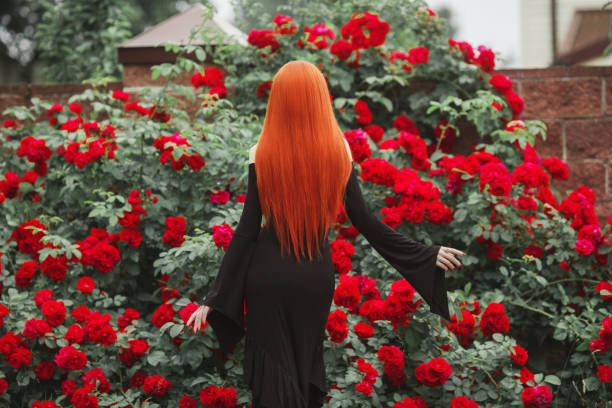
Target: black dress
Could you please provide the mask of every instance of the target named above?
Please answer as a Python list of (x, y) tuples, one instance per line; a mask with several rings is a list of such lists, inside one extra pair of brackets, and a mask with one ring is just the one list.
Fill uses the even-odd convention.
[[(325, 328), (335, 288), (335, 275), (329, 241), (322, 243), (322, 258), (312, 262), (304, 259), (300, 265), (292, 256), (281, 258), (279, 242), (271, 226), (261, 227), (262, 216), (257, 187), (255, 164), (249, 163), (248, 188), (242, 214), (222, 261), (218, 275), (202, 303), (211, 307), (207, 320), (217, 335), (223, 357), (230, 353), (240, 339), (245, 336), (244, 380), (253, 393), (253, 408), (302, 408), (321, 407), (328, 390), (323, 359), (323, 342), (325, 338)], [(396, 269), (414, 288), (430, 307), (432, 312), (450, 320), (444, 270), (435, 264), (440, 245), (425, 245), (407, 238), (382, 222), (369, 211), (360, 190), (357, 170), (354, 165), (346, 187), (343, 204), (352, 223), (384, 259)]]

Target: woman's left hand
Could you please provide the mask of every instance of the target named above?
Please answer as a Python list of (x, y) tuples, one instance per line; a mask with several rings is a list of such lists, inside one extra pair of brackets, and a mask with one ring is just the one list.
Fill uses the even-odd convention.
[(455, 264), (459, 267), (463, 265), (455, 258), (455, 254), (456, 255), (466, 256), (467, 255), (463, 252), (454, 248), (442, 246), (441, 245), (438, 253), (436, 265), (442, 268), (446, 271), (450, 269), (455, 269)]
[(211, 309), (208, 305), (201, 305), (192, 313), (187, 322), (187, 326), (189, 326), (193, 323), (194, 324), (193, 329), (193, 333), (199, 331), (200, 327), (206, 323), (206, 319), (208, 314)]

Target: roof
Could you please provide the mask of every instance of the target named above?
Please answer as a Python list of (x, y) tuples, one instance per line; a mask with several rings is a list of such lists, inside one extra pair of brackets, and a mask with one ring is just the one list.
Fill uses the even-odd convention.
[(576, 64), (602, 55), (604, 50), (609, 43), (608, 35), (610, 28), (610, 15), (608, 10), (594, 9), (580, 9), (575, 11), (567, 34), (556, 58), (555, 63), (560, 64)]
[[(159, 23), (140, 34), (119, 45), (119, 48), (130, 48), (161, 47), (160, 43), (167, 42), (171, 42), (179, 44), (188, 44), (191, 29), (202, 23), (205, 18), (201, 15), (206, 9), (202, 4), (197, 3), (188, 9)], [(243, 45), (247, 45), (247, 35), (229, 23), (215, 16), (210, 20), (205, 20), (204, 26), (217, 28), (229, 35)], [(204, 44), (201, 38), (197, 37), (190, 43), (196, 45), (202, 45)]]

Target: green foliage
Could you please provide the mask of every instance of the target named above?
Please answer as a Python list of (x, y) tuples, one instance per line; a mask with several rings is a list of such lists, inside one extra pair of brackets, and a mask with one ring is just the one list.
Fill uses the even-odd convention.
[[(612, 23), (611, 21), (610, 25), (608, 37), (610, 41), (610, 45), (609, 43), (604, 50), (603, 55), (604, 56), (609, 56), (612, 51)], [(612, 5), (612, 1), (606, 1), (602, 6), (602, 10), (607, 8)], [(610, 9), (609, 13), (612, 17), (612, 9)]]
[(122, 76), (117, 59), (117, 45), (129, 38), (130, 23), (125, 12), (125, 2), (118, 0), (94, 0), (85, 2), (77, 0), (64, 0), (58, 4), (52, 0), (44, 0), (42, 3), (45, 9), (34, 37), (37, 43), (37, 49), (44, 63), (43, 74), (48, 82), (78, 82), (93, 77), (112, 76), (118, 79)]

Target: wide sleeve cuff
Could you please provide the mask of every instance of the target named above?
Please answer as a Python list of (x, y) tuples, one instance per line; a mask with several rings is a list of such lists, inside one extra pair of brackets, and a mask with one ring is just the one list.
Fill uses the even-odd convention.
[(220, 345), (220, 349), (224, 359), (233, 349), (245, 333), (244, 304), (244, 295), (247, 271), (255, 245), (254, 241), (247, 237), (234, 233), (223, 258), (219, 272), (209, 291), (205, 296), (202, 303), (211, 307), (207, 317), (208, 322), (214, 330)]
[(440, 245), (427, 245), (409, 239), (397, 232), (387, 227), (385, 244), (378, 242), (370, 242), (379, 254), (403, 276), (425, 301), (429, 305), (432, 312), (450, 321), (445, 271), (436, 265), (437, 257)]

